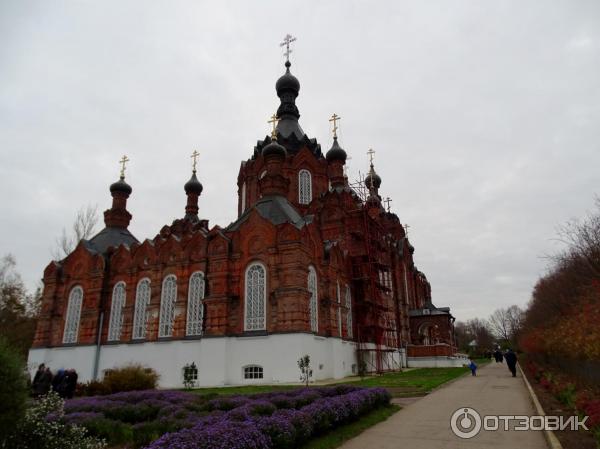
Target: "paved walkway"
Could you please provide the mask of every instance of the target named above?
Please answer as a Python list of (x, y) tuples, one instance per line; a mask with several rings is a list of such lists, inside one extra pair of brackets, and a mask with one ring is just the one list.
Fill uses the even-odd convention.
[(407, 448), (414, 449), (459, 448), (476, 449), (483, 448), (496, 449), (507, 448), (547, 449), (545, 437), (541, 431), (487, 431), (481, 430), (478, 435), (470, 439), (462, 439), (454, 435), (450, 427), (450, 418), (457, 409), (470, 406), (482, 415), (536, 415), (529, 394), (519, 373), (513, 379), (505, 363), (499, 364), (493, 362), (478, 370), (477, 377), (465, 376), (408, 405), (385, 421), (373, 427), (340, 447), (344, 449), (394, 449)]

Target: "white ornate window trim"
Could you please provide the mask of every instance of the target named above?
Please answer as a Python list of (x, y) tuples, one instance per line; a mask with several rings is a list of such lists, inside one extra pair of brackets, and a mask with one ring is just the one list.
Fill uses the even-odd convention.
[(353, 328), (352, 311), (351, 288), (346, 284), (345, 295), (345, 301), (347, 317), (347, 334), (348, 338), (353, 338)]
[(246, 268), (245, 279), (245, 312), (244, 327), (245, 331), (262, 330), (266, 329), (266, 291), (267, 279), (266, 268), (260, 263), (253, 263)]
[(303, 204), (308, 205), (312, 200), (312, 177), (310, 171), (303, 169), (298, 172), (298, 186), (299, 204)]
[(147, 309), (150, 303), (151, 295), (151, 282), (149, 278), (144, 278), (137, 283), (136, 294), (133, 329), (132, 334), (132, 339), (143, 339), (146, 337), (148, 313)]
[(173, 334), (175, 305), (177, 296), (177, 280), (175, 275), (168, 275), (163, 279), (161, 294), (161, 302), (159, 324), (159, 332), (158, 337), (171, 337)]
[(309, 266), (308, 271), (308, 290), (310, 295), (309, 302), (310, 327), (312, 332), (318, 332), (318, 287), (316, 270), (313, 266)]
[(191, 336), (197, 336), (202, 335), (203, 324), (204, 306), (203, 301), (205, 294), (205, 283), (204, 272), (198, 271), (192, 274), (189, 279), (188, 298), (187, 318), (186, 335)]
[(113, 291), (111, 305), (111, 310), (109, 322), (108, 341), (119, 341), (121, 337), (123, 318), (123, 307), (125, 306), (126, 298), (126, 286), (125, 282), (119, 282), (114, 286)]
[(72, 288), (69, 296), (67, 310), (66, 312), (65, 325), (63, 337), (63, 343), (66, 344), (77, 343), (83, 297), (83, 290), (81, 286), (77, 286)]

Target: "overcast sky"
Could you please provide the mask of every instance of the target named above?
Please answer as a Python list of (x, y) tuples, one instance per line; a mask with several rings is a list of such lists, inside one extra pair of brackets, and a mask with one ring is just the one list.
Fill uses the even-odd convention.
[(0, 5), (0, 183), (2, 198), (0, 221), (0, 254), (13, 253), (26, 284), (33, 289), (50, 260), (55, 240), (83, 204), (97, 204), (101, 213), (111, 205), (108, 186), (118, 178), (118, 161), (125, 152), (131, 160), (126, 177), (134, 191), (127, 205), (134, 218), (129, 228), (139, 240), (154, 237), (162, 226), (184, 215), (185, 197), (182, 186), (190, 177), (190, 155), (195, 148), (200, 152), (198, 175), (205, 188), (200, 200), (200, 215), (223, 227), (236, 218), (236, 182), (240, 161), (250, 157), (254, 144), (268, 133), (267, 120), (279, 104), (273, 85), (285, 68), (279, 43), (287, 32), (297, 37), (292, 56), (292, 71), (302, 83), (298, 102), (303, 130), (327, 150), (331, 144), (328, 119), (334, 111), (341, 116), (340, 142), (350, 155), (350, 177), (367, 168), (367, 149), (374, 147), (376, 169), (383, 179), (381, 191), (404, 224), (408, 222), (417, 266), (429, 277), (436, 306), (450, 306), (458, 320), (486, 316), (497, 307), (528, 303), (533, 285), (546, 268), (545, 254), (557, 251), (556, 227), (571, 218), (585, 215), (600, 190), (600, 7), (599, 1), (402, 1), (372, 2), (334, 1), (260, 2), (236, 1), (3, 1)]

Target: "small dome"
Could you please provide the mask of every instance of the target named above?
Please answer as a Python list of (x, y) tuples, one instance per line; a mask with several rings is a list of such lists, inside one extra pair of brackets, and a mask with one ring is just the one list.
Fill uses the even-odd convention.
[(118, 181), (112, 184), (111, 183), (110, 190), (111, 194), (117, 192), (125, 193), (125, 194), (129, 195), (132, 193), (132, 189), (130, 185), (125, 182), (124, 177), (121, 177)]
[(284, 158), (287, 154), (287, 152), (285, 148), (277, 142), (274, 138), (271, 142), (262, 149), (262, 156), (265, 157), (272, 155), (278, 155)]
[(198, 180), (196, 176), (196, 172), (194, 171), (189, 181), (184, 185), (184, 189), (186, 193), (187, 194), (194, 193), (199, 195), (201, 194), (203, 190), (203, 186), (202, 185)]
[(347, 158), (347, 154), (344, 149), (342, 149), (339, 145), (336, 137), (334, 137), (334, 141), (330, 150), (326, 154), (326, 159), (328, 163), (335, 160), (339, 160), (345, 163)]
[(366, 187), (369, 189), (372, 187), (376, 188), (374, 189), (379, 189), (381, 185), (382, 180), (380, 176), (375, 172), (373, 167), (371, 164), (371, 169), (368, 174), (364, 181)]
[(293, 91), (297, 95), (300, 89), (300, 84), (297, 78), (291, 74), (289, 68), (291, 65), (289, 61), (285, 63), (286, 69), (286, 73), (279, 78), (276, 83), (276, 90), (279, 97), (283, 91)]

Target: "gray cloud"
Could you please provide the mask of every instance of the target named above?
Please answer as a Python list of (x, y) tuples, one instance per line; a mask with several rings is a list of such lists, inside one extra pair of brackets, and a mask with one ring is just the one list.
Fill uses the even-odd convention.
[(527, 303), (535, 280), (546, 268), (542, 255), (556, 250), (555, 226), (587, 211), (598, 188), (600, 157), (600, 4), (594, 1), (522, 2), (287, 2), (33, 2), (11, 1), (0, 4), (0, 179), (4, 199), (0, 224), (0, 252), (13, 252), (30, 288), (41, 277), (56, 236), (71, 222), (78, 206), (96, 202), (102, 211), (111, 204), (107, 186), (118, 177), (117, 161), (124, 152), (132, 159), (127, 177), (134, 190), (129, 205), (134, 218), (130, 229), (140, 239), (153, 237), (163, 225), (184, 213), (183, 185), (190, 175), (189, 155), (195, 148), (201, 152), (199, 176), (205, 187), (200, 203), (200, 213), (214, 224), (226, 225), (236, 217), (236, 178), (240, 161), (250, 156), (254, 142), (268, 134), (266, 121), (278, 105), (273, 84), (283, 70), (279, 41), (288, 31), (298, 37), (292, 56), (292, 70), (302, 84), (298, 102), (303, 129), (327, 148), (331, 142), (327, 119), (334, 111), (342, 116), (340, 141), (352, 157), (350, 171), (353, 176), (367, 167), (366, 149), (374, 147), (384, 195), (393, 198), (392, 209), (409, 225), (418, 267), (429, 276), (436, 304), (451, 306), (459, 319), (488, 315), (495, 307)]

